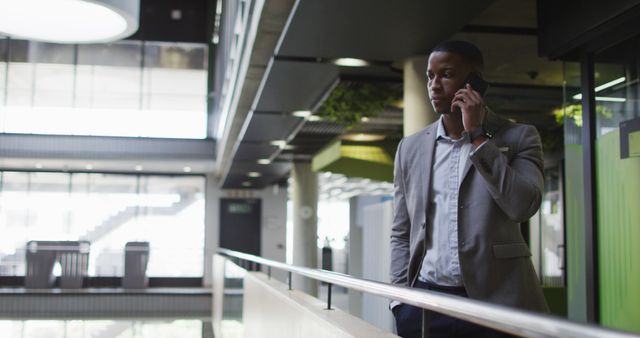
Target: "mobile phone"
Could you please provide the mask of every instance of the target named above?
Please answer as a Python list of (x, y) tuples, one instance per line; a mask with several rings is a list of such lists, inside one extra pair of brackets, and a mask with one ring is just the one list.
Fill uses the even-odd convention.
[[(481, 76), (478, 72), (471, 72), (466, 79), (462, 88), (466, 87), (466, 83), (467, 84), (471, 85), (472, 89), (477, 92), (483, 97), (489, 86), (489, 85)], [(459, 107), (455, 107), (454, 112), (460, 113), (461, 111)]]
[(481, 75), (477, 72), (471, 72), (468, 76), (465, 82), (465, 85), (468, 84), (472, 87), (473, 90), (477, 92), (483, 97), (487, 90), (489, 86), (487, 82), (482, 79)]

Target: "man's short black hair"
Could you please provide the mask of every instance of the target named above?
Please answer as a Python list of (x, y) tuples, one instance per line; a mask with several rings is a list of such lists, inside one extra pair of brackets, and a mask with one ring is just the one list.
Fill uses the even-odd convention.
[(471, 43), (466, 41), (458, 40), (450, 40), (442, 42), (433, 48), (432, 52), (445, 52), (454, 53), (460, 55), (468, 62), (473, 66), (476, 71), (482, 71), (484, 64), (482, 53), (478, 47)]

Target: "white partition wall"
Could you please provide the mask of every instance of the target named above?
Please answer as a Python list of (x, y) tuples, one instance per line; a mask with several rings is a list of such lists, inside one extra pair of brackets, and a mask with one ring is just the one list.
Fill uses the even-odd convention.
[(286, 285), (274, 279), (269, 279), (262, 273), (249, 272), (244, 279), (244, 294), (243, 311), (244, 337), (264, 337), (285, 338), (289, 337), (304, 338), (317, 338), (334, 337), (345, 338), (349, 337), (390, 338), (397, 336), (379, 329), (372, 325), (337, 308), (327, 310), (325, 301), (310, 296), (297, 290), (288, 290)]
[[(383, 200), (382, 202), (366, 206), (364, 210), (362, 240), (363, 254), (362, 258), (363, 266), (362, 268), (363, 278), (366, 279), (389, 283), (390, 253), (390, 230), (393, 214), (393, 200)], [(362, 318), (370, 323), (388, 331), (393, 332), (394, 328), (394, 320), (391, 313), (388, 308), (389, 302), (386, 298), (364, 294), (362, 298)]]

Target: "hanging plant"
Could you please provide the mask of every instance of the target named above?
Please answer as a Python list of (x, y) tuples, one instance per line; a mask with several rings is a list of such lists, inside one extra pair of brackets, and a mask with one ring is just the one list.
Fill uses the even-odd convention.
[(362, 117), (374, 117), (379, 115), (385, 108), (397, 103), (402, 97), (402, 84), (359, 82), (340, 82), (334, 89), (326, 100), (319, 109), (319, 115), (325, 119), (339, 124), (347, 128), (351, 128), (361, 121)]

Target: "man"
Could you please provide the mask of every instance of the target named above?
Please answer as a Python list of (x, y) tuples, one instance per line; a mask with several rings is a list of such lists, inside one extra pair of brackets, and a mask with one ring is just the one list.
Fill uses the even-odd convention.
[[(470, 73), (481, 73), (483, 65), (482, 54), (476, 46), (464, 41), (447, 41), (435, 47), (429, 57), (427, 71), (429, 96), (434, 109), (441, 118), (418, 133), (405, 137), (399, 144), (395, 160), (394, 181), (394, 195), (395, 207), (391, 238), (391, 283), (431, 290), (523, 309), (544, 312), (548, 310), (530, 258), (530, 252), (521, 234), (519, 223), (527, 221), (540, 207), (543, 184), (543, 163), (540, 137), (534, 127), (510, 122), (497, 116), (486, 108), (482, 96), (466, 82)], [(430, 337), (499, 337), (508, 335), (431, 311), (430, 316)], [(398, 331), (402, 337), (421, 337), (422, 310), (409, 305), (391, 303)]]

